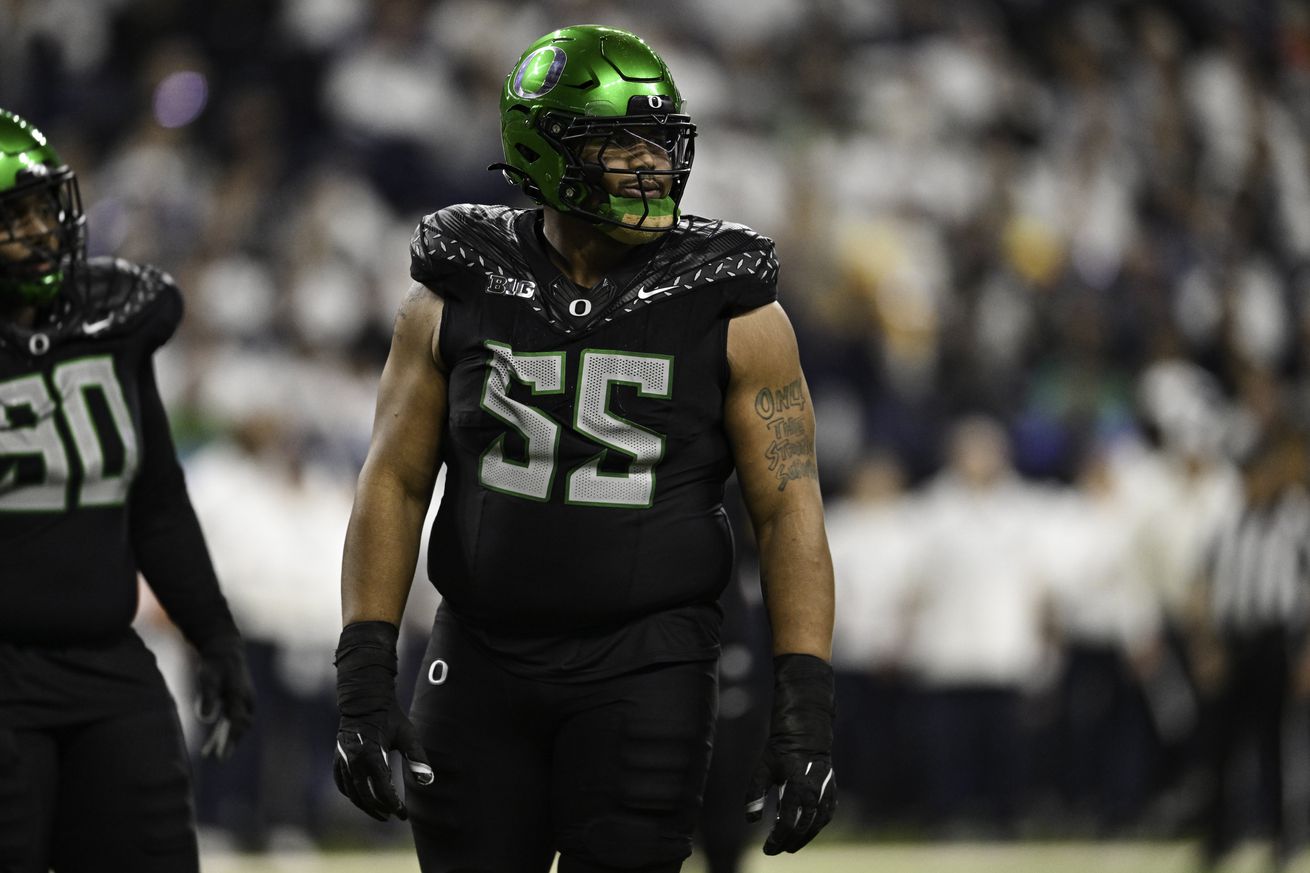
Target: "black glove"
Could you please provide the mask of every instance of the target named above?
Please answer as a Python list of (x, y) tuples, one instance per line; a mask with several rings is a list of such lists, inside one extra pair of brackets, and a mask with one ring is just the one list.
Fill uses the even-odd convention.
[(196, 716), (201, 723), (212, 727), (201, 749), (202, 756), (225, 760), (252, 724), (254, 705), (254, 691), (245, 656), (243, 641), (238, 634), (219, 636), (199, 648), (200, 662), (197, 678)]
[(406, 759), (407, 765), (419, 785), (431, 785), (434, 776), (413, 726), (396, 701), (395, 693), (397, 626), (385, 621), (353, 622), (343, 629), (336, 654), (338, 705), (341, 714), (334, 763), (334, 779), (339, 790), (359, 808), (374, 818), (385, 822), (392, 813), (402, 820), (407, 819), (407, 810), (393, 786), (388, 751), (398, 749)]
[(763, 847), (764, 854), (793, 853), (804, 847), (832, 819), (836, 805), (836, 788), (831, 760), (835, 703), (833, 671), (829, 664), (818, 657), (802, 654), (783, 654), (774, 659), (775, 687), (770, 733), (762, 758), (755, 771), (747, 796), (746, 812), (748, 821), (758, 821), (762, 815), (767, 793), (773, 785), (778, 785), (778, 816)]

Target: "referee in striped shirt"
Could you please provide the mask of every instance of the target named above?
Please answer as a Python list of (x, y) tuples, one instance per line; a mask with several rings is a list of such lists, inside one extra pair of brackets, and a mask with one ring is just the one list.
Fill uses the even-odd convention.
[(1207, 584), (1202, 586), (1194, 640), (1194, 673), (1206, 704), (1205, 741), (1211, 788), (1205, 815), (1204, 862), (1211, 867), (1231, 848), (1238, 836), (1229, 770), (1243, 743), (1254, 738), (1260, 764), (1260, 798), (1273, 841), (1275, 867), (1282, 869), (1290, 854), (1283, 818), (1282, 724), (1289, 698), (1310, 692), (1310, 651), (1306, 644), (1310, 621), (1310, 501), (1306, 488), (1306, 441), (1303, 434), (1284, 431), (1265, 440), (1254, 449), (1243, 465), (1244, 504), (1217, 532), (1210, 553)]

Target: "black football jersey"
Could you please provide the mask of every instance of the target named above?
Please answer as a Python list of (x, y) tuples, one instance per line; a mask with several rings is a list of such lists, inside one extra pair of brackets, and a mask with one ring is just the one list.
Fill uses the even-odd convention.
[(48, 645), (88, 644), (115, 638), (128, 630), (137, 606), (137, 570), (142, 570), (185, 632), (203, 634), (203, 624), (232, 626), (190, 508), (154, 380), (152, 353), (174, 332), (183, 310), (180, 295), (169, 276), (155, 269), (108, 258), (91, 260), (77, 275), (76, 286), (58, 300), (58, 308), (30, 329), (0, 322), (0, 596), (0, 643)]
[(443, 445), (447, 482), (430, 541), (429, 574), (450, 608), (467, 623), (509, 636), (607, 639), (604, 628), (639, 627), (654, 660), (680, 651), (713, 649), (717, 627), (714, 604), (730, 574), (733, 543), (721, 500), (732, 463), (723, 424), (728, 319), (775, 300), (777, 268), (772, 242), (739, 225), (687, 217), (661, 241), (635, 248), (632, 257), (593, 289), (578, 288), (552, 265), (540, 229), (540, 212), (468, 205), (446, 208), (422, 220), (412, 245), (412, 276), (445, 298), (439, 350), (447, 369), (449, 410)]

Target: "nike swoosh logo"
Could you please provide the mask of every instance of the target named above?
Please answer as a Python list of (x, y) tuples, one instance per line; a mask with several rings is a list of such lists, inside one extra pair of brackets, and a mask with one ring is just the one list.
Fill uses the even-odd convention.
[(657, 294), (676, 290), (682, 286), (677, 285), (671, 285), (658, 288), (643, 290), (637, 293), (638, 298), (644, 300), (649, 298)]
[(110, 316), (95, 322), (91, 322), (83, 324), (83, 332), (87, 335), (94, 335), (103, 331), (109, 327), (114, 319)]

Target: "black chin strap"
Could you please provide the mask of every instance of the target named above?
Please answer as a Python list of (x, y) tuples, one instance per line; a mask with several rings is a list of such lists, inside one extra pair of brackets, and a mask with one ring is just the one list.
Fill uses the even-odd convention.
[(488, 171), (499, 171), (503, 174), (507, 181), (519, 188), (522, 192), (534, 200), (539, 201), (543, 198), (540, 189), (527, 173), (520, 169), (504, 162), (497, 162), (488, 166)]

